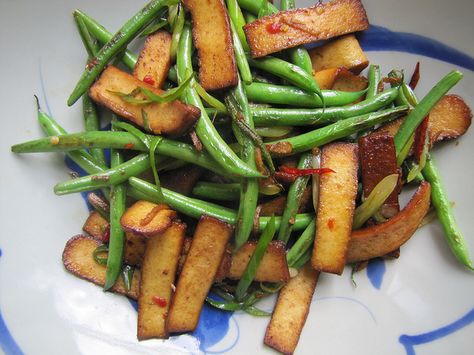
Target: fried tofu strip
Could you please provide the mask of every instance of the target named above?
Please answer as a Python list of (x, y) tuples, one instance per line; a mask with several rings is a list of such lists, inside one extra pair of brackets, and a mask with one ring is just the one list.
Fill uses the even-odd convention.
[(87, 233), (93, 237), (99, 240), (104, 240), (109, 230), (109, 222), (104, 218), (96, 211), (91, 211), (86, 221), (83, 226), (83, 231)]
[(124, 254), (123, 258), (125, 263), (132, 266), (141, 266), (145, 252), (147, 241), (147, 237), (141, 234), (129, 231), (125, 232), (126, 236), (125, 244), (124, 249)]
[(377, 257), (383, 256), (397, 249), (407, 241), (416, 231), (427, 212), (430, 206), (431, 188), (430, 184), (426, 182), (422, 183), (406, 207), (398, 214), (384, 223), (357, 230), (352, 232), (347, 255), (347, 262), (350, 263), (368, 260)]
[(166, 80), (171, 63), (171, 35), (166, 31), (159, 31), (147, 37), (147, 38), (133, 71), (133, 76), (142, 81), (144, 81), (156, 88), (161, 88)]
[(205, 299), (214, 280), (218, 269), (226, 249), (227, 244), (233, 232), (233, 227), (228, 224), (214, 218), (207, 216), (202, 216), (196, 228), (191, 247), (186, 259), (177, 284), (176, 291), (171, 304), (167, 321), (167, 328), (170, 333), (176, 332), (193, 331), (197, 326), (199, 318)]
[(138, 303), (138, 312), (137, 335), (139, 340), (154, 338), (168, 338), (168, 333), (166, 326), (166, 320), (172, 295), (172, 286), (175, 280), (178, 263), (185, 236), (186, 225), (178, 223), (173, 223), (165, 232), (148, 237), (141, 273)]
[(364, 90), (368, 87), (368, 81), (365, 77), (354, 74), (345, 68), (339, 68), (336, 76), (332, 86), (332, 90), (347, 91), (354, 92)]
[[(163, 91), (141, 81), (129, 74), (124, 72), (113, 66), (108, 66), (102, 73), (98, 80), (93, 84), (89, 91), (91, 98), (95, 101), (105, 106), (117, 114), (156, 134), (162, 134), (172, 136), (179, 136), (185, 134), (194, 124), (200, 116), (200, 110), (194, 106), (185, 104), (178, 100), (173, 101), (166, 103), (153, 103), (142, 105), (128, 103), (121, 98), (116, 92), (128, 94), (139, 87), (143, 87), (151, 91), (157, 95), (161, 95)], [(146, 119), (142, 116), (144, 111)]]
[(360, 0), (334, 0), (327, 3), (318, 3), (312, 7), (283, 11), (270, 16), (266, 16), (244, 26), (244, 30), (251, 50), (252, 57), (256, 58), (300, 45), (327, 39), (346, 34), (367, 29), (369, 25), (365, 10)]
[[(72, 238), (67, 242), (62, 256), (63, 264), (67, 270), (76, 276), (100, 286), (104, 286), (105, 282), (106, 266), (98, 264), (93, 257), (94, 250), (102, 244), (102, 242), (92, 237), (83, 235), (79, 235)], [(135, 270), (133, 277), (130, 291), (127, 290), (123, 282), (122, 278), (118, 278), (116, 283), (111, 289), (111, 291), (121, 294), (133, 299), (137, 299), (138, 295), (140, 274), (140, 270)]]
[(183, 0), (183, 4), (187, 10), (191, 12), (192, 22), (192, 26), (193, 42), (198, 51), (199, 61), (199, 81), (203, 88), (209, 91), (223, 89), (237, 85), (237, 69), (235, 60), (229, 20), (225, 6), (222, 0)]
[(318, 71), (313, 71), (313, 76), (316, 81), (318, 84), (321, 90), (328, 90), (332, 88), (334, 84), (336, 78), (338, 74), (342, 69), (343, 68), (331, 68), (329, 69), (325, 69)]
[(352, 229), (352, 223), (358, 184), (357, 178), (358, 166), (357, 145), (349, 143), (334, 143), (325, 146), (322, 150), (321, 157), (321, 167), (334, 169), (335, 173), (321, 174), (318, 210), (317, 215), (315, 240), (311, 262), (316, 270), (338, 274), (342, 274), (346, 261), (346, 255)]
[(343, 67), (358, 75), (362, 70), (366, 68), (369, 62), (358, 41), (354, 34), (350, 34), (348, 35), (342, 36), (323, 45), (315, 48), (309, 51), (312, 63), (313, 69), (315, 72), (327, 69)]
[(164, 204), (156, 204), (145, 200), (141, 200), (136, 202), (125, 211), (121, 218), (120, 222), (123, 229), (127, 232), (134, 232), (146, 236), (150, 236), (165, 231), (170, 226), (172, 222), (177, 216), (177, 212), (170, 209), (168, 205)]
[[(255, 275), (255, 281), (276, 282), (287, 282), (290, 276), (286, 256), (285, 244), (278, 241), (272, 241), (267, 248)], [(257, 243), (253, 241), (245, 244), (238, 250), (232, 256), (230, 268), (226, 276), (231, 279), (237, 280), (241, 278), (249, 261), (255, 250)]]
[(266, 330), (264, 341), (265, 344), (284, 354), (293, 354), (297, 345), (310, 308), (311, 303), (318, 278), (319, 272), (313, 269), (309, 262), (299, 271), (297, 276), (291, 279), (281, 290), (269, 324)]
[(162, 187), (175, 191), (181, 194), (186, 196), (190, 195), (195, 185), (200, 178), (204, 172), (204, 169), (198, 166), (190, 165), (181, 168), (161, 173), (160, 175), (160, 179)]
[[(389, 135), (368, 135), (359, 139), (359, 152), (362, 176), (362, 184), (364, 197), (367, 198), (374, 188), (382, 179), (391, 174), (400, 174), (397, 165), (395, 149), (393, 137)], [(400, 188), (396, 188), (385, 201), (380, 211), (385, 218), (390, 218), (396, 215), (400, 210), (398, 198)]]

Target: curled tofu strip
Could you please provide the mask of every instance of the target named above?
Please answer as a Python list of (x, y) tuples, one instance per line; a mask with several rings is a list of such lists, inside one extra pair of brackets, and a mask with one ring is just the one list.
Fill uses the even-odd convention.
[(191, 246), (185, 261), (176, 287), (176, 291), (172, 300), (167, 321), (167, 328), (170, 333), (177, 332), (193, 331), (197, 326), (200, 314), (206, 298), (214, 280), (226, 250), (227, 244), (233, 232), (233, 226), (214, 218), (207, 216), (202, 216), (196, 228)]
[[(100, 286), (104, 286), (105, 282), (106, 266), (98, 264), (93, 257), (93, 253), (96, 248), (102, 245), (102, 242), (92, 237), (83, 235), (79, 235), (72, 238), (67, 242), (62, 256), (63, 264), (67, 270), (76, 276)], [(128, 292), (123, 282), (122, 278), (118, 278), (116, 284), (111, 288), (111, 292), (115, 292), (136, 300), (138, 298), (140, 271), (135, 269), (132, 281), (131, 288)]]
[(357, 145), (349, 143), (333, 143), (323, 147), (321, 155), (321, 166), (332, 169), (336, 172), (321, 175), (315, 239), (311, 263), (316, 270), (338, 274), (342, 274), (346, 261), (347, 248), (349, 244), (358, 185), (357, 175), (358, 171), (358, 160)]
[(139, 340), (154, 338), (168, 338), (168, 331), (166, 327), (166, 320), (172, 295), (172, 286), (175, 280), (178, 263), (185, 236), (186, 225), (179, 223), (173, 223), (165, 232), (151, 236), (148, 240), (142, 265), (138, 303), (138, 312), (137, 335)]
[(308, 314), (318, 278), (320, 273), (314, 270), (309, 262), (299, 271), (297, 276), (291, 279), (281, 290), (269, 324), (266, 330), (264, 341), (265, 344), (284, 354), (293, 354), (297, 345)]
[(395, 216), (384, 223), (358, 230), (352, 232), (347, 257), (347, 262), (350, 263), (368, 260), (377, 257), (383, 256), (397, 249), (402, 245), (414, 234), (428, 210), (430, 205), (431, 187), (428, 182), (422, 182), (415, 194), (405, 208)]
[(252, 57), (256, 58), (300, 45), (327, 39), (346, 34), (367, 29), (369, 24), (365, 10), (360, 0), (334, 0), (327, 3), (319, 3), (312, 7), (283, 11), (273, 15), (263, 17), (244, 26), (244, 30), (251, 50)]
[(117, 114), (154, 133), (172, 136), (181, 136), (190, 130), (200, 116), (200, 110), (194, 106), (185, 104), (178, 100), (165, 103), (134, 104), (124, 101), (117, 93), (129, 94), (138, 87), (143, 87), (151, 91), (157, 95), (161, 95), (163, 91), (152, 86), (113, 66), (108, 66), (102, 73), (98, 80), (92, 85), (89, 92), (90, 97), (96, 102), (103, 105)]
[(349, 34), (335, 39), (321, 46), (315, 48), (309, 51), (313, 69), (315, 72), (329, 69), (343, 67), (356, 74), (358, 74), (368, 66), (369, 61), (362, 49), (357, 39), (354, 34)]
[(138, 58), (138, 59), (133, 71), (133, 76), (140, 80), (145, 82), (156, 88), (161, 88), (165, 82), (171, 63), (171, 35), (166, 31), (158, 31), (147, 38)]
[(210, 91), (222, 89), (237, 85), (237, 71), (228, 15), (223, 0), (183, 0), (183, 4), (191, 14), (192, 20), (192, 26), (193, 42), (198, 51), (199, 63), (199, 81), (203, 88)]

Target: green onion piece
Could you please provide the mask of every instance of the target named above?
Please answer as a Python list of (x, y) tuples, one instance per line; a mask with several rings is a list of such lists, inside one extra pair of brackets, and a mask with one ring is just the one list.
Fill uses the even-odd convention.
[(315, 219), (313, 219), (300, 236), (295, 243), (289, 250), (287, 253), (287, 262), (289, 267), (294, 267), (298, 260), (310, 249), (314, 242), (316, 226)]
[(211, 95), (195, 80), (192, 85), (200, 97), (212, 107), (216, 109), (219, 112), (226, 113), (227, 111), (226, 106), (220, 101), (216, 98)]
[(413, 133), (408, 140), (407, 144), (403, 147), (399, 153), (396, 158), (397, 162), (397, 165), (399, 168), (408, 156), (414, 143), (415, 139), (415, 133)]
[(122, 269), (122, 278), (127, 292), (131, 290), (133, 278), (133, 273), (134, 275), (135, 268), (129, 265), (124, 265)]
[(301, 269), (311, 258), (312, 254), (312, 249), (308, 249), (298, 260), (294, 262), (293, 267), (293, 268), (297, 269)]
[(398, 181), (398, 174), (391, 174), (382, 179), (374, 188), (365, 201), (355, 210), (353, 222), (353, 229), (358, 229), (372, 216), (379, 210), (385, 201), (394, 190), (397, 185)]
[(259, 127), (255, 128), (256, 133), (260, 136), (262, 137), (271, 138), (279, 138), (285, 136), (291, 132), (293, 128), (292, 127), (280, 126), (276, 126), (274, 127)]
[(267, 317), (272, 315), (271, 313), (264, 311), (254, 306), (248, 306), (243, 309), (245, 312), (253, 316), (262, 317)]
[[(176, 16), (170, 22), (172, 25), (172, 40), (171, 44), (170, 55), (173, 62), (176, 57), (178, 47), (180, 38), (183, 31), (184, 26), (185, 22), (185, 12), (180, 2), (176, 7)], [(171, 9), (170, 12), (171, 14)]]
[(100, 265), (106, 265), (107, 263), (107, 255), (103, 255), (108, 253), (108, 246), (104, 244), (99, 246), (94, 250), (93, 255), (93, 257), (96, 263)]
[(152, 25), (147, 28), (140, 34), (140, 38), (148, 36), (154, 33), (164, 27), (168, 25), (169, 23), (168, 21), (163, 19), (157, 23)]
[(206, 302), (212, 306), (221, 310), (228, 311), (237, 311), (242, 309), (242, 307), (241, 303), (232, 302), (224, 301), (218, 301), (213, 299), (209, 297), (206, 297)]
[(426, 134), (425, 137), (425, 141), (424, 141), (422, 153), (421, 152), (419, 163), (415, 163), (413, 168), (409, 171), (407, 178), (407, 182), (409, 183), (417, 178), (417, 177), (422, 171), (426, 163), (429, 152), (429, 134)]
[(260, 237), (255, 250), (247, 265), (247, 266), (236, 288), (236, 300), (242, 300), (247, 291), (254, 278), (259, 265), (264, 254), (276, 231), (275, 218), (273, 215), (270, 220), (267, 224)]
[(157, 137), (153, 139), (151, 144), (149, 153), (150, 159), (150, 163), (155, 182), (155, 184), (157, 188), (157, 196), (160, 202), (164, 201), (163, 191), (162, 193), (161, 185), (156, 167), (155, 152), (156, 149), (162, 140), (162, 137), (157, 136)]

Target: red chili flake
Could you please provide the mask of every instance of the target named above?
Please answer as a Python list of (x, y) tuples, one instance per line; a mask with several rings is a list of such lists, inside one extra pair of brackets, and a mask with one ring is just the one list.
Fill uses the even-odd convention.
[(110, 226), (107, 226), (106, 230), (103, 232), (102, 237), (102, 242), (104, 243), (108, 243), (110, 239)]
[(163, 298), (155, 295), (155, 296), (152, 297), (152, 301), (157, 305), (161, 307), (166, 307), (167, 303), (166, 299)]
[(429, 114), (428, 116), (424, 118), (424, 119), (417, 129), (415, 133), (415, 139), (413, 147), (414, 147), (414, 156), (415, 160), (419, 163), (423, 150), (426, 138), (427, 132), (428, 134)]
[(329, 218), (327, 222), (327, 225), (330, 230), (333, 230), (335, 223), (335, 219), (333, 218)]
[(275, 23), (270, 23), (266, 25), (266, 29), (268, 33), (275, 34), (282, 32), (282, 24), (278, 22), (273, 22)]
[(409, 85), (411, 89), (415, 89), (415, 88), (417, 85), (420, 78), (420, 62), (417, 62), (416, 66), (411, 78)]
[(284, 173), (296, 176), (303, 176), (315, 174), (335, 173), (335, 171), (329, 168), (306, 169), (291, 168), (286, 166), (282, 166), (281, 165), (280, 170)]
[(143, 82), (144, 82), (150, 85), (154, 85), (155, 83), (155, 81), (151, 75), (147, 75), (143, 78)]
[(133, 143), (129, 143), (125, 144), (124, 148), (127, 149), (131, 149), (135, 146), (134, 145)]
[(87, 70), (91, 70), (98, 64), (98, 60), (97, 58), (93, 58), (93, 59), (90, 60), (92, 61), (89, 61), (86, 67)]

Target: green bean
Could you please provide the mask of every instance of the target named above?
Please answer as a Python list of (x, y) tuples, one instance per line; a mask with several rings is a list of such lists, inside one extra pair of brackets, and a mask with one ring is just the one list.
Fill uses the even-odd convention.
[(462, 79), (463, 75), (460, 71), (452, 71), (439, 81), (419, 103), (408, 115), (404, 120), (397, 133), (394, 138), (395, 147), (397, 156), (398, 156), (409, 140), (411, 136), (419, 125), (438, 101), (457, 83)]
[[(75, 154), (75, 151), (85, 148), (104, 148), (127, 149), (148, 152), (149, 150), (141, 140), (132, 134), (127, 132), (94, 131), (71, 134), (61, 134), (60, 132), (52, 133), (58, 135), (51, 138), (43, 138), (19, 144), (12, 146), (12, 152), (19, 153), (48, 152), (66, 151), (70, 154)], [(226, 176), (232, 176), (225, 173), (221, 167), (205, 152), (197, 152), (193, 146), (189, 144), (165, 138), (163, 138), (157, 148), (156, 153), (162, 155), (178, 159), (201, 166), (218, 174)], [(88, 173), (95, 173), (100, 171), (89, 171), (85, 169)], [(157, 136), (150, 136), (151, 140)], [(87, 152), (83, 151), (86, 154), (90, 156)]]
[(370, 99), (365, 100), (353, 105), (340, 107), (328, 107), (324, 109), (295, 109), (273, 108), (255, 108), (252, 110), (254, 118), (255, 124), (259, 126), (290, 126), (313, 125), (318, 125), (325, 124), (360, 115), (376, 111), (388, 105), (394, 101), (397, 96), (398, 89), (390, 89), (381, 93)]
[(240, 40), (234, 24), (233, 23), (232, 18), (230, 22), (231, 28), (236, 62), (239, 70), (240, 75), (245, 84), (250, 84), (252, 81), (252, 75), (241, 40)]
[(197, 197), (222, 201), (234, 201), (239, 200), (240, 196), (240, 184), (236, 183), (224, 184), (219, 183), (203, 182), (199, 182), (193, 187), (192, 194)]
[[(113, 38), (113, 34), (109, 32), (98, 22), (94, 19), (83, 12), (76, 9), (73, 14), (75, 18), (79, 18), (83, 21), (91, 35), (93, 35), (102, 45), (108, 42)], [(137, 61), (137, 56), (131, 52), (127, 50), (125, 50), (121, 58), (122, 62), (130, 69), (134, 69)]]
[(366, 100), (375, 97), (378, 93), (378, 86), (381, 79), (380, 68), (378, 65), (371, 64), (369, 67), (368, 74), (368, 86), (366, 96)]
[(305, 253), (300, 256), (300, 258), (294, 262), (292, 267), (299, 270), (300, 269), (308, 262), (310, 261), (312, 255), (312, 251), (311, 249), (307, 249)]
[[(250, 49), (248, 45), (246, 37), (243, 28), (245, 26), (246, 22), (237, 0), (226, 0), (227, 9), (228, 11), (229, 17), (234, 26), (244, 51), (248, 52)], [(244, 82), (246, 82), (244, 78)]]
[[(303, 195), (309, 180), (310, 175), (297, 177), (295, 180), (290, 186), (288, 191), (285, 208), (282, 215), (280, 228), (277, 239), (282, 241), (287, 244), (292, 230), (292, 222), (299, 209)], [(306, 169), (311, 168), (313, 157), (312, 153), (306, 153), (301, 156), (297, 167), (300, 169)]]
[(289, 267), (295, 267), (296, 262), (310, 249), (314, 241), (315, 237), (315, 232), (316, 228), (315, 219), (313, 219), (300, 236), (292, 247), (288, 250), (287, 255), (287, 261)]
[[(339, 121), (324, 127), (297, 136), (268, 143), (267, 146), (270, 152), (276, 155), (290, 155), (310, 150), (311, 149), (326, 144), (335, 140), (347, 137), (359, 131), (387, 121), (392, 120), (407, 111), (407, 105), (393, 108), (349, 118)], [(283, 151), (279, 152), (281, 147), (283, 147)]]
[[(149, 154), (143, 153), (115, 167), (96, 174), (94, 174), (77, 178), (64, 182), (55, 185), (54, 192), (58, 195), (68, 194), (78, 192), (94, 190), (98, 188), (106, 187), (116, 185), (127, 181), (129, 177), (138, 175), (150, 168), (150, 161)], [(159, 161), (161, 161), (165, 158), (161, 157)]]
[[(240, 200), (234, 237), (236, 249), (239, 249), (248, 239), (252, 231), (257, 204), (259, 185), (257, 179), (241, 179)], [(251, 131), (254, 127), (253, 120), (244, 89), (241, 81), (239, 77), (237, 86), (231, 90), (226, 98), (227, 109), (233, 116), (240, 115), (240, 117), (231, 117), (235, 120), (243, 120)], [(254, 142), (237, 130), (237, 135), (241, 135), (240, 139), (241, 143), (241, 159), (252, 168), (256, 170), (255, 155), (255, 149)], [(235, 112), (230, 106), (230, 102), (234, 102), (238, 112)]]
[(293, 128), (291, 127), (283, 126), (279, 126), (281, 127), (275, 126), (277, 127), (258, 127), (255, 129), (258, 135), (262, 137), (272, 138), (276, 138), (281, 137), (287, 135), (291, 132)]
[(253, 14), (247, 11), (243, 12), (244, 17), (247, 24), (250, 23), (251, 23), (257, 19), (257, 17)]
[[(263, 176), (257, 170), (250, 167), (246, 164), (229, 148), (227, 144), (219, 135), (213, 124), (207, 115), (201, 101), (194, 88), (187, 88), (184, 96), (187, 103), (198, 107), (201, 111), (201, 115), (195, 127), (195, 131), (209, 154), (219, 163), (224, 170), (231, 174), (244, 177), (259, 177)], [(186, 23), (181, 36), (177, 59), (178, 79), (181, 82), (193, 72), (192, 66), (191, 55), (192, 50), (191, 31), (190, 26)]]
[[(302, 107), (322, 107), (323, 103), (318, 95), (314, 93), (309, 93), (296, 87), (253, 82), (252, 84), (244, 86), (248, 97), (248, 99), (254, 102), (270, 104), (278, 104)], [(365, 91), (349, 92), (330, 90), (324, 90), (320, 92), (324, 100), (325, 107), (332, 106), (341, 106), (349, 104), (355, 101), (364, 95)]]
[(253, 59), (248, 54), (247, 59), (250, 66), (267, 72), (281, 78), (306, 91), (317, 94), (320, 90), (312, 75), (309, 74), (298, 66), (278, 58), (269, 56), (259, 59)]
[(432, 156), (430, 156), (427, 160), (426, 164), (423, 170), (423, 174), (426, 179), (431, 185), (431, 200), (437, 212), (438, 219), (442, 226), (445, 238), (451, 250), (459, 262), (472, 271), (474, 271), (474, 267), (470, 258), (468, 249), (462, 233), (458, 226), (452, 210), (450, 201), (449, 200), (440, 175)]
[[(124, 247), (125, 234), (121, 226), (120, 220), (126, 208), (126, 184), (117, 184), (119, 185), (112, 186), (110, 198), (110, 234), (109, 247), (106, 270), (106, 274), (104, 286), (105, 291), (109, 290), (115, 283), (122, 270), (122, 263)], [(111, 149), (111, 169), (115, 168), (119, 166), (123, 163), (123, 158), (121, 153), (115, 149)]]
[(91, 35), (85, 23), (83, 18), (79, 16), (74, 16), (75, 21), (82, 41), (87, 52), (89, 57), (93, 57), (96, 56), (100, 48), (99, 48), (98, 44), (94, 38)]
[(278, 10), (274, 5), (270, 3), (269, 4), (267, 0), (238, 0), (240, 7), (250, 12), (255, 15), (258, 15), (260, 10), (263, 6), (267, 6), (267, 7), (271, 13), (276, 13), (279, 11)]
[(266, 250), (274, 235), (276, 230), (275, 222), (275, 218), (273, 215), (269, 222), (260, 236), (255, 249), (236, 287), (235, 296), (237, 300), (242, 300), (246, 294), (249, 287), (255, 277), (256, 272), (258, 268)]
[[(188, 197), (162, 187), (165, 202), (173, 209), (192, 218), (198, 219), (203, 215), (209, 215), (230, 224), (235, 224), (237, 219), (237, 212), (219, 205)], [(129, 181), (130, 188), (128, 190), (129, 195), (137, 199), (143, 199), (152, 202), (157, 202), (157, 190), (155, 186), (145, 181), (132, 176)], [(315, 215), (309, 213), (296, 215), (293, 230), (296, 231), (304, 229), (311, 221)], [(259, 217), (259, 231), (263, 230), (271, 217)], [(276, 217), (276, 225), (278, 230), (282, 218)]]
[(175, 20), (173, 24), (172, 37), (171, 45), (170, 54), (172, 61), (174, 61), (176, 57), (178, 45), (179, 45), (180, 36), (181, 36), (185, 21), (185, 13), (184, 9), (181, 4), (179, 4), (175, 5), (178, 7), (177, 11), (177, 15)]
[[(95, 105), (87, 93), (82, 96), (83, 112), (85, 127), (85, 131), (96, 131), (100, 130), (100, 126), (99, 119)], [(105, 155), (103, 150), (98, 148), (89, 149), (90, 153), (99, 164), (103, 166), (107, 166)]]
[(163, 6), (169, 4), (171, 0), (152, 0), (126, 23), (122, 27), (100, 50), (99, 52), (85, 69), (83, 74), (76, 85), (67, 102), (69, 106), (73, 105), (88, 89), (97, 77), (102, 71), (111, 59), (121, 51), (139, 32), (142, 28), (152, 21), (154, 17), (160, 10)]

